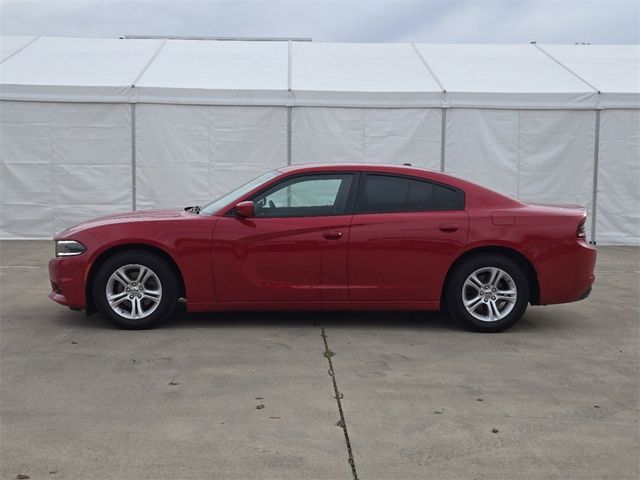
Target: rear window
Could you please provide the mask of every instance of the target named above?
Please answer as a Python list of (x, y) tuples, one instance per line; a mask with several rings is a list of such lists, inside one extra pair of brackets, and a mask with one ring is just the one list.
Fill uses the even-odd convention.
[(400, 176), (372, 174), (366, 174), (360, 187), (356, 205), (356, 213), (380, 213), (414, 211), (456, 210), (464, 208), (464, 195), (460, 190), (432, 182)]

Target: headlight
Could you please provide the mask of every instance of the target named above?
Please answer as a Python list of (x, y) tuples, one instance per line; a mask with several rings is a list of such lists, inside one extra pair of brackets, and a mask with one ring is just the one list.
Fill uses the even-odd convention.
[(73, 256), (79, 255), (86, 251), (86, 247), (79, 242), (72, 240), (59, 240), (55, 242), (55, 251), (56, 257), (60, 257)]

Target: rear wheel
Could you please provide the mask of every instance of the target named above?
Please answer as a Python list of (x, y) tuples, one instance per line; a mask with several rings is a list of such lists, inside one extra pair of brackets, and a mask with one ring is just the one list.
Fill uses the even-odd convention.
[(98, 270), (93, 285), (93, 297), (99, 311), (119, 327), (129, 329), (143, 329), (155, 326), (168, 318), (174, 309), (177, 298), (177, 285), (173, 270), (161, 257), (145, 251), (133, 250), (119, 253), (108, 259)]
[(468, 259), (458, 266), (453, 273), (446, 292), (446, 306), (453, 317), (468, 329), (481, 332), (498, 332), (508, 329), (520, 320), (526, 310), (529, 299), (529, 284), (525, 273), (517, 263), (506, 257), (498, 255), (478, 255)]

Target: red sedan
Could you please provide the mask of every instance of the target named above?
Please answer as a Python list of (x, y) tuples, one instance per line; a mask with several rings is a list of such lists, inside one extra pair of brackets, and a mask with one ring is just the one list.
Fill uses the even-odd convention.
[(188, 311), (255, 310), (435, 310), (444, 308), (463, 325), (475, 331), (496, 332), (511, 327), (523, 316), (528, 304), (541, 305), (571, 302), (586, 298), (593, 284), (596, 251), (585, 239), (586, 212), (582, 207), (529, 205), (453, 176), (410, 166), (332, 165), (291, 166), (267, 173), (203, 207), (189, 207), (183, 210), (132, 212), (88, 221), (59, 233), (55, 238), (56, 256), (49, 264), (53, 300), (74, 309), (98, 310), (121, 328), (149, 328), (170, 316), (179, 297), (186, 298)]

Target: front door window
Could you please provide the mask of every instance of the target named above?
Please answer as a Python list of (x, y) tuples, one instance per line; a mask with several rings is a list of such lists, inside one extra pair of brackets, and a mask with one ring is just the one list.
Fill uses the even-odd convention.
[(291, 179), (281, 183), (257, 195), (253, 200), (255, 204), (255, 217), (297, 217), (341, 215), (345, 213), (352, 182), (353, 174), (332, 174), (330, 175), (310, 175)]

